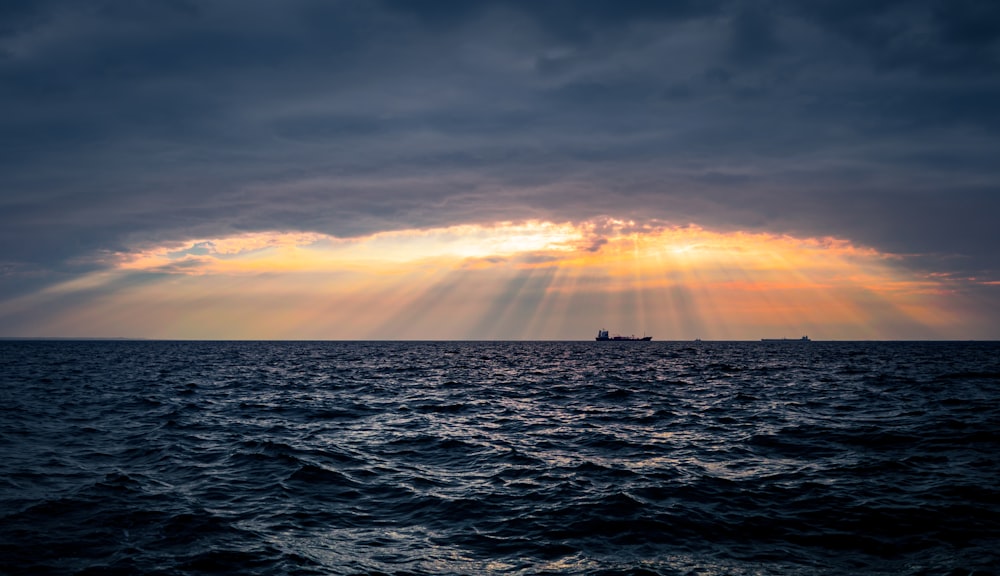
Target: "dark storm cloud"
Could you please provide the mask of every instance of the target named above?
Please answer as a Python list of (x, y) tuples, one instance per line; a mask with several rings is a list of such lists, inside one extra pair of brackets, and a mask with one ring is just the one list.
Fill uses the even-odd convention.
[(766, 2), (556, 1), (417, 2), (297, 1), (276, 3), (155, 1), (137, 2), (8, 1), (0, 5), (0, 270), (4, 291), (33, 286), (54, 274), (100, 266), (105, 254), (159, 242), (256, 230), (298, 229), (350, 236), (378, 230), (525, 218), (576, 219), (609, 216), (813, 235), (837, 235), (899, 253), (946, 256), (949, 265), (997, 276), (999, 239), (991, 216), (1000, 212), (1000, 10), (995, 2), (875, 1)]

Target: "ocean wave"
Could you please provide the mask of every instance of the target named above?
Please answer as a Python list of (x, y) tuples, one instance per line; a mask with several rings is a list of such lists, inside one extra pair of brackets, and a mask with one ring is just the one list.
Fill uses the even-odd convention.
[(1000, 564), (1000, 464), (1000, 346), (986, 343), (818, 343), (784, 349), (749, 343), (655, 343), (616, 349), (585, 343), (369, 343), (3, 342), (0, 372), (0, 573), (487, 574), (992, 574)]

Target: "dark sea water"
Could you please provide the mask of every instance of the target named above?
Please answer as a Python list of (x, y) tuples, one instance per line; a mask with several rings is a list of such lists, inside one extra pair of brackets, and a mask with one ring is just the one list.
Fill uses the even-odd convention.
[(0, 574), (673, 574), (712, 575), (898, 574), (933, 575), (1000, 574), (1000, 343), (560, 343), (136, 342), (0, 342)]

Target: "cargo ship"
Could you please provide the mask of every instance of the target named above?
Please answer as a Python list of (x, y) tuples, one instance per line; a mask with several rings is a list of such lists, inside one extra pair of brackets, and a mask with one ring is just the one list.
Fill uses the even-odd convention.
[(764, 338), (760, 341), (765, 342), (812, 342), (808, 336), (803, 336), (799, 339), (783, 338), (776, 338), (778, 339), (770, 338)]
[(635, 337), (634, 335), (630, 336), (626, 336), (616, 335), (610, 336), (608, 330), (600, 329), (595, 340), (598, 341), (652, 341), (652, 336)]

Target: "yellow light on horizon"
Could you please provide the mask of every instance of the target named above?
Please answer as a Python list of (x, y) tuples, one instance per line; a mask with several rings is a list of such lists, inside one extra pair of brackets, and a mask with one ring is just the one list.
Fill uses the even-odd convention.
[[(38, 330), (69, 335), (85, 330), (164, 337), (258, 338), (330, 338), (348, 334), (358, 338), (553, 338), (578, 337), (587, 325), (620, 325), (623, 330), (655, 332), (659, 338), (742, 338), (793, 325), (820, 337), (863, 338), (890, 337), (893, 330), (921, 334), (944, 333), (960, 321), (940, 299), (945, 279), (917, 276), (896, 266), (899, 257), (836, 238), (805, 238), (754, 232), (718, 232), (691, 225), (684, 227), (607, 219), (580, 223), (529, 221), (384, 232), (349, 240), (316, 233), (271, 231), (187, 240), (111, 255), (112, 268), (67, 282), (0, 308), (47, 305), (81, 292), (94, 294), (88, 306), (54, 315)], [(144, 282), (128, 280), (143, 274)]]

